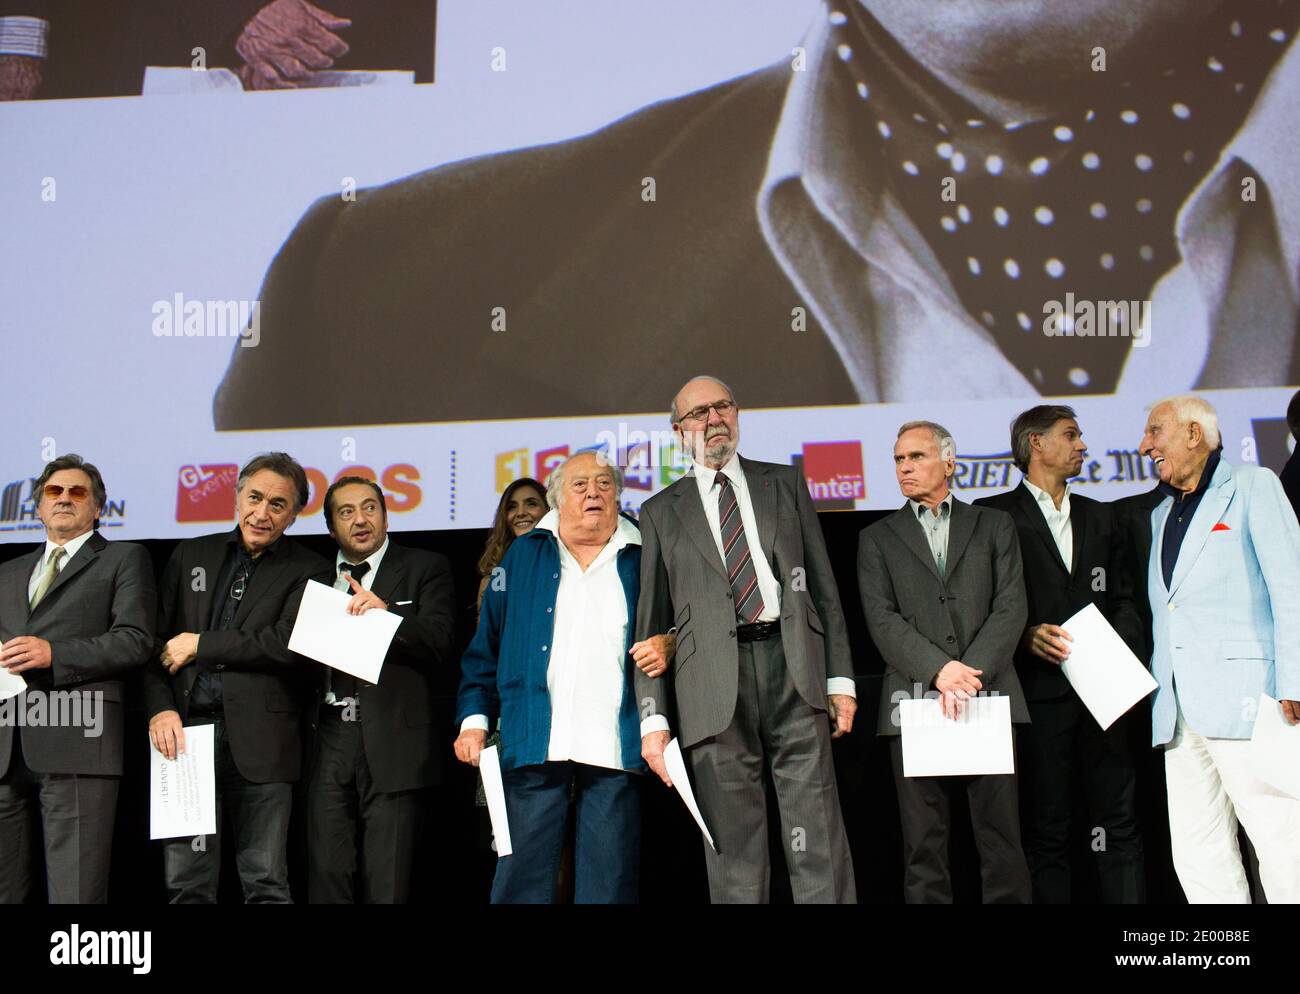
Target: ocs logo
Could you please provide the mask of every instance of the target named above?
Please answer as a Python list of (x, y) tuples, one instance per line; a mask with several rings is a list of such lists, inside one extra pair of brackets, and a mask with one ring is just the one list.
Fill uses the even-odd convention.
[(418, 484), (420, 477), (419, 469), (410, 464), (401, 463), (388, 466), (378, 474), (372, 467), (356, 465), (342, 468), (329, 480), (320, 469), (304, 467), (310, 486), (309, 501), (300, 514), (306, 517), (319, 513), (323, 506), (326, 491), (332, 483), (345, 476), (356, 476), (377, 481), (383, 490), (388, 511), (396, 513), (408, 512), (418, 507), (422, 499), (422, 491)]

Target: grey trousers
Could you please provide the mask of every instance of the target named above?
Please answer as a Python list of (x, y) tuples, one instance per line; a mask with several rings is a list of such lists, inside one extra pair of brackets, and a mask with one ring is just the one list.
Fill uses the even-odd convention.
[(832, 760), (828, 714), (805, 703), (789, 676), (780, 636), (765, 641), (740, 644), (736, 711), (727, 730), (688, 749), (687, 758), (702, 814), (718, 848), (716, 853), (704, 842), (712, 902), (717, 903), (768, 903), (770, 884), (765, 767), (770, 769), (777, 797), (786, 862), (795, 903), (856, 903), (853, 865), (845, 833)]
[(32, 888), (32, 867), (38, 841), (43, 840), (48, 900), (49, 904), (103, 904), (107, 902), (113, 830), (120, 777), (37, 773), (27, 767), (16, 735), (9, 769), (0, 782), (0, 904), (24, 903)]

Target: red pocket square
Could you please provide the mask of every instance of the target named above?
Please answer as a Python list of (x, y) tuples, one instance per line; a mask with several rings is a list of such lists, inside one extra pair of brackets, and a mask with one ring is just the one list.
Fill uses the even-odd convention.
[(1231, 530), (1227, 524), (1222, 522), (1218, 522), (1213, 526), (1212, 531), (1215, 532), (1223, 531), (1227, 531)]

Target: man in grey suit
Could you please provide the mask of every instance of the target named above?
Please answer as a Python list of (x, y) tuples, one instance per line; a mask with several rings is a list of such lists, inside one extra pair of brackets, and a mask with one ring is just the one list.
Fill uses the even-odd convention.
[(907, 501), (902, 508), (861, 532), (858, 562), (859, 586), (868, 629), (886, 664), (877, 732), (889, 737), (902, 825), (905, 872), (904, 892), (907, 903), (951, 903), (952, 895), (948, 855), (950, 827), (949, 779), (966, 792), (979, 853), (985, 903), (1030, 903), (1031, 881), (1020, 839), (1017, 787), (1014, 774), (954, 778), (904, 777), (899, 702), (939, 694), (944, 714), (954, 719), (969, 698), (978, 694), (1010, 696), (1012, 722), (1028, 723), (1029, 717), (1012, 659), (1028, 616), (1020, 550), (1013, 519), (1004, 511), (964, 504), (950, 493), (949, 480), (955, 470), (955, 446), (949, 431), (934, 422), (916, 421), (901, 426), (893, 454), (900, 488)]
[(48, 899), (51, 904), (106, 903), (115, 809), (123, 762), (123, 675), (147, 661), (153, 645), (156, 596), (149, 556), (140, 545), (107, 541), (94, 530), (107, 496), (97, 467), (70, 453), (48, 463), (33, 487), (47, 538), (39, 550), (0, 565), (0, 667), (25, 681), (27, 689), (0, 704), (0, 903), (22, 903), (33, 887), (33, 857), (38, 841), (33, 828), (38, 816), (43, 840)]
[[(670, 417), (683, 449), (693, 457), (692, 472), (641, 505), (642, 561), (634, 656), (644, 759), (671, 786), (663, 756), (675, 723), (703, 815), (718, 849), (704, 845), (712, 900), (716, 903), (766, 903), (770, 891), (765, 769), (769, 770), (775, 787), (793, 898), (798, 903), (855, 903), (854, 873), (841, 814), (830, 740), (851, 730), (856, 707), (853, 673), (844, 621), (821, 530), (804, 480), (794, 467), (750, 461), (738, 456), (738, 410), (731, 389), (712, 377), (689, 380), (674, 399)], [(649, 637), (671, 631), (678, 636), (671, 666)]]

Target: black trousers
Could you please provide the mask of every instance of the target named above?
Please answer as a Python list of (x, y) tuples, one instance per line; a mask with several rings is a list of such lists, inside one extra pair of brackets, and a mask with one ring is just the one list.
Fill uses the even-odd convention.
[(1146, 900), (1143, 846), (1136, 813), (1134, 764), (1127, 743), (1123, 718), (1104, 732), (1072, 691), (1060, 697), (1027, 702), (1033, 723), (1023, 729), (1020, 748), (1023, 765), (1022, 821), (1025, 851), (1032, 874), (1035, 903), (1069, 903), (1071, 899), (1070, 853), (1072, 792), (1076, 774), (1082, 779), (1089, 811), (1088, 836), (1097, 864), (1104, 903), (1141, 903)]
[(903, 840), (905, 876), (904, 885), (905, 901), (910, 904), (952, 903), (949, 849), (951, 818), (950, 792), (964, 794), (969, 804), (974, 837), (979, 854), (984, 903), (1031, 903), (1031, 879), (1021, 844), (1016, 774), (960, 777), (903, 777), (902, 735), (891, 736), (890, 749), (898, 797)]
[(375, 789), (372, 773), (365, 753), (360, 720), (344, 720), (345, 708), (325, 705), (321, 708), (317, 741), (307, 788), (308, 903), (335, 904), (366, 903), (400, 904), (408, 901), (425, 791), (417, 790), (382, 792)]
[(38, 840), (43, 841), (48, 903), (53, 904), (107, 904), (110, 860), (120, 777), (32, 772), (23, 759), (19, 729), (15, 731), (9, 770), (0, 781), (0, 904), (22, 904), (30, 895)]
[(193, 717), (189, 724), (214, 724), (217, 835), (167, 840), (164, 844), (164, 873), (170, 904), (216, 904), (222, 857), (223, 812), (228, 812), (233, 829), (236, 865), (246, 903), (292, 904), (288, 882), (287, 837), (292, 804), (292, 783), (255, 783), (243, 778), (232, 757), (224, 717)]

